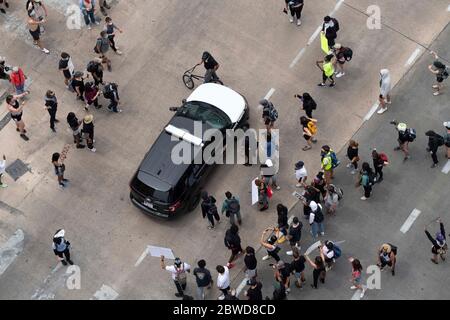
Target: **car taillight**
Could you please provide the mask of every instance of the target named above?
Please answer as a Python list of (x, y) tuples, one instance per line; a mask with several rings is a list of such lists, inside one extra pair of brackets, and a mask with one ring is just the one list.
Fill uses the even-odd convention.
[(169, 207), (169, 212), (173, 212), (181, 206), (181, 201), (177, 201), (176, 203), (170, 206)]

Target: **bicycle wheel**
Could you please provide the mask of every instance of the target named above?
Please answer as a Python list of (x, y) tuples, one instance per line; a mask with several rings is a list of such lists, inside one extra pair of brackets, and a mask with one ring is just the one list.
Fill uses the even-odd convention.
[(191, 76), (191, 75), (188, 74), (184, 74), (182, 78), (183, 80), (183, 82), (188, 89), (192, 90), (194, 87), (194, 82)]

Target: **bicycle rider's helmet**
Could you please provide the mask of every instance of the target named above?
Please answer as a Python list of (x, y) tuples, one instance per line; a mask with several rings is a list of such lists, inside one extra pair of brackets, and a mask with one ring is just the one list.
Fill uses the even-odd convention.
[(202, 55), (202, 60), (204, 61), (206, 60), (211, 56), (209, 52), (205, 51), (204, 51)]

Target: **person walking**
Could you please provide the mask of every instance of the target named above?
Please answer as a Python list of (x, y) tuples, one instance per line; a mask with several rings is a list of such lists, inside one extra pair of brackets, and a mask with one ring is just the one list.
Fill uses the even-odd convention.
[(289, 16), (289, 20), (292, 24), (294, 21), (294, 16), (296, 17), (297, 21), (297, 26), (301, 26), (301, 16), (303, 8), (304, 2), (303, 0), (285, 0), (286, 6), (285, 10), (283, 11)]
[(360, 183), (363, 187), (364, 191), (364, 195), (360, 199), (364, 201), (370, 198), (372, 191), (373, 184), (376, 182), (375, 177), (375, 175), (367, 162), (364, 162), (362, 165)]
[(349, 144), (347, 150), (347, 156), (350, 161), (347, 165), (348, 166), (346, 167), (351, 169), (351, 174), (355, 174), (357, 172), (358, 166), (358, 161), (360, 160), (358, 152), (359, 150), (359, 144), (355, 141), (350, 139)]
[(109, 100), (109, 104), (107, 108), (110, 111), (116, 113), (120, 113), (124, 110), (118, 108), (120, 104), (120, 99), (118, 91), (118, 85), (115, 83), (109, 83), (104, 86), (103, 95), (105, 99)]
[[(48, 14), (47, 8), (46, 7), (42, 0), (28, 0), (26, 4), (27, 8), (27, 11), (29, 16), (33, 16), (33, 15), (40, 21), (45, 20), (43, 19), (47, 20)], [(41, 34), (45, 34), (45, 30), (44, 25), (41, 25), (40, 30), (41, 28)]]
[(282, 234), (286, 236), (287, 235), (289, 226), (288, 221), (288, 208), (282, 204), (280, 202), (277, 206), (277, 230), (279, 230)]
[(303, 285), (306, 281), (304, 272), (305, 268), (305, 264), (306, 260), (304, 256), (300, 254), (300, 249), (299, 247), (295, 247), (292, 251), (293, 251), (293, 260), (290, 264), (293, 273), (296, 279), (296, 280), (295, 284), (297, 288), (302, 289)]
[(373, 163), (375, 171), (375, 178), (377, 183), (380, 183), (383, 179), (383, 170), (384, 166), (388, 165), (388, 159), (385, 153), (378, 153), (376, 149), (373, 149), (372, 154)]
[(4, 173), (5, 173), (6, 167), (6, 157), (4, 154), (3, 157), (0, 161), (0, 188), (7, 188), (8, 186), (7, 184), (2, 182), (2, 178)]
[(307, 145), (301, 149), (304, 151), (308, 151), (306, 150), (312, 149), (312, 144), (317, 142), (317, 141), (314, 137), (317, 133), (317, 120), (312, 118), (309, 118), (305, 116), (301, 116), (300, 119), (300, 125), (302, 126), (303, 132), (303, 138), (307, 141)]
[(230, 223), (233, 224), (237, 224), (241, 225), (242, 224), (242, 220), (240, 210), (240, 205), (239, 198), (234, 196), (233, 196), (231, 192), (228, 191), (224, 193), (226, 198), (223, 202), (221, 211), (222, 215), (225, 211), (226, 215), (226, 216), (230, 218)]
[(100, 91), (96, 85), (92, 82), (88, 82), (86, 83), (85, 84), (85, 89), (84, 96), (86, 104), (85, 109), (85, 111), (89, 111), (89, 109), (93, 104), (96, 109), (99, 109), (103, 106), (98, 103), (98, 98), (102, 92)]
[(247, 280), (247, 285), (250, 285), (250, 280), (255, 280), (257, 276), (257, 260), (255, 254), (255, 250), (253, 247), (247, 246), (245, 250), (244, 262), (245, 266), (245, 273)]
[(271, 159), (267, 159), (265, 163), (260, 166), (261, 168), (261, 177), (265, 184), (267, 185), (271, 184), (274, 190), (279, 190), (282, 188), (277, 184), (278, 177), (277, 174), (277, 170), (278, 166), (275, 166), (272, 160)]
[(25, 102), (19, 103), (19, 99), (20, 99), (29, 93), (25, 92), (18, 95), (8, 95), (6, 98), (6, 105), (7, 109), (10, 113), (11, 118), (13, 119), (16, 125), (16, 129), (19, 133), (21, 138), (26, 141), (30, 140), (26, 134), (27, 132), (25, 129), (25, 124), (22, 119), (23, 115), (23, 109)]
[(4, 14), (6, 14), (6, 10), (4, 10), (9, 8), (9, 2), (8, 4), (7, 0), (0, 0), (0, 12)]
[(403, 161), (410, 159), (409, 147), (409, 143), (414, 141), (416, 137), (416, 133), (414, 129), (410, 128), (408, 128), (406, 123), (397, 123), (395, 120), (390, 122), (395, 125), (398, 132), (398, 140), (399, 146), (394, 149), (396, 151), (400, 150), (404, 153), (404, 157)]
[(327, 145), (323, 145), (321, 151), (321, 168), (324, 172), (325, 181), (327, 185), (331, 184), (331, 180), (333, 179), (334, 174), (334, 170), (332, 152), (331, 148)]
[(387, 112), (387, 105), (392, 103), (391, 102), (391, 98), (390, 93), (392, 88), (391, 81), (390, 73), (388, 69), (381, 69), (380, 72), (380, 90), (379, 101), (380, 109), (376, 112), (379, 114), (383, 114), (386, 110)]
[(232, 224), (230, 228), (226, 231), (224, 239), (224, 243), (227, 248), (231, 251), (231, 255), (226, 266), (230, 269), (234, 267), (233, 261), (244, 252), (241, 246), (241, 240), (239, 234), (238, 235), (239, 230), (238, 226), (234, 224)]
[(433, 263), (438, 264), (439, 262), (439, 256), (443, 262), (444, 261), (446, 257), (445, 257), (448, 247), (446, 242), (446, 238), (444, 226), (444, 225), (439, 217), (436, 222), (438, 222), (440, 227), (439, 232), (436, 233), (436, 237), (434, 239), (431, 235), (427, 229), (428, 227), (431, 223), (426, 226), (425, 229), (425, 233), (427, 237), (433, 245), (431, 251), (433, 255), (434, 256), (430, 259)]
[(210, 272), (206, 267), (206, 263), (204, 259), (198, 261), (198, 267), (193, 270), (193, 274), (195, 277), (197, 285), (197, 296), (198, 300), (205, 300), (205, 288), (210, 289), (213, 281), (212, 282), (212, 277)]
[(301, 236), (301, 231), (303, 226), (302, 222), (299, 221), (298, 217), (293, 217), (292, 222), (289, 227), (287, 238), (291, 247), (291, 251), (287, 251), (286, 254), (290, 256), (293, 255), (295, 249), (296, 249), (300, 250), (301, 248), (300, 244)]
[(275, 123), (278, 118), (278, 112), (274, 106), (272, 102), (271, 102), (266, 99), (262, 99), (259, 103), (263, 108), (262, 111), (263, 109), (262, 117), (265, 125), (268, 132), (273, 128)]
[(168, 266), (165, 263), (165, 257), (161, 254), (160, 265), (162, 269), (170, 272), (175, 285), (177, 290), (175, 294), (176, 297), (180, 298), (184, 297), (184, 291), (186, 290), (187, 282), (187, 276), (186, 272), (190, 273), (191, 266), (185, 262), (182, 262), (180, 258), (175, 258), (174, 265)]
[(313, 118), (312, 112), (317, 109), (317, 105), (313, 98), (311, 97), (309, 93), (306, 92), (301, 95), (295, 94), (294, 97), (299, 99), (302, 103), (302, 110), (304, 110), (308, 118)]
[(275, 281), (279, 283), (280, 285), (284, 287), (286, 293), (290, 293), (290, 281), (291, 269), (290, 265), (281, 260), (272, 266), (274, 270), (274, 275)]
[(308, 174), (305, 166), (303, 161), (298, 161), (295, 165), (295, 173), (296, 183), (297, 181), (296, 187), (305, 187), (308, 176)]
[(450, 121), (446, 121), (448, 122), (444, 122), (443, 124), (446, 129), (444, 137), (445, 141), (446, 153), (445, 157), (448, 159), (450, 159)]
[(334, 54), (336, 58), (336, 64), (338, 71), (337, 75), (336, 73), (336, 78), (339, 78), (345, 75), (344, 66), (345, 62), (350, 61), (352, 58), (353, 53), (351, 49), (349, 48), (343, 47), (340, 43), (336, 43), (333, 48)]
[(329, 48), (331, 48), (335, 46), (335, 41), (337, 37), (337, 33), (340, 29), (339, 23), (338, 20), (329, 16), (325, 16), (324, 18), (322, 27), (322, 31), (327, 39)]
[(107, 34), (109, 41), (111, 49), (118, 55), (122, 55), (122, 53), (116, 45), (115, 42), (116, 29), (118, 32), (123, 33), (123, 30), (116, 26), (113, 22), (111, 18), (112, 17), (107, 16), (105, 19), (105, 30)]
[(361, 291), (360, 295), (360, 299), (362, 299), (363, 298), (367, 288), (362, 284), (362, 274), (363, 268), (359, 260), (352, 257), (351, 258), (350, 256), (349, 261), (350, 262), (352, 267), (352, 271), (351, 275), (352, 277), (350, 281), (351, 281), (352, 285), (350, 288), (352, 290), (359, 290)]
[(99, 86), (100, 84), (104, 85), (103, 76), (103, 72), (102, 59), (98, 58), (94, 58), (96, 59), (90, 61), (87, 65), (87, 69), (86, 67), (87, 72), (89, 72), (94, 80), (95, 86)]
[(436, 83), (432, 87), (434, 91), (433, 94), (435, 96), (440, 95), (442, 91), (443, 87), (443, 81), (448, 78), (449, 74), (449, 71), (447, 66), (440, 61), (438, 56), (433, 50), (429, 53), (432, 54), (436, 60), (432, 64), (428, 66), (429, 71), (436, 75)]
[(76, 149), (81, 149), (85, 148), (85, 144), (84, 146), (81, 142), (82, 137), (81, 132), (80, 126), (81, 128), (82, 121), (78, 119), (74, 113), (70, 112), (67, 116), (67, 121), (72, 131), (75, 145), (76, 144)]
[(83, 120), (83, 123), (82, 134), (85, 138), (87, 143), (87, 146), (90, 151), (95, 153), (96, 152), (96, 148), (94, 148), (94, 141), (95, 143), (94, 136), (94, 126), (93, 119), (94, 119), (93, 115), (86, 115)]
[(112, 8), (108, 5), (107, 0), (99, 0), (99, 6), (101, 11), (104, 16), (108, 16), (108, 14), (106, 10), (106, 9), (110, 9)]
[(436, 168), (439, 162), (437, 156), (437, 152), (439, 147), (443, 146), (445, 144), (445, 140), (444, 137), (443, 137), (432, 130), (428, 130), (425, 134), (429, 139), (428, 140), (428, 144), (427, 151), (430, 152), (433, 162), (433, 163), (430, 168)]
[(202, 191), (201, 196), (202, 200), (201, 206), (202, 214), (203, 218), (208, 218), (209, 223), (208, 228), (209, 230), (214, 229), (215, 226), (214, 219), (219, 223), (220, 223), (220, 217), (217, 211), (216, 200), (212, 195), (208, 195), (207, 191)]
[(314, 262), (310, 259), (308, 255), (306, 253), (304, 256), (307, 262), (314, 268), (313, 273), (313, 284), (311, 284), (311, 288), (318, 289), (318, 283), (319, 279), (322, 284), (326, 283), (325, 282), (326, 276), (326, 269), (324, 261), (325, 260), (323, 254), (322, 250), (319, 250), (320, 254), (320, 256), (316, 256)]
[(217, 281), (217, 285), (218, 289), (222, 292), (222, 296), (219, 296), (218, 300), (224, 300), (226, 295), (228, 295), (228, 294), (230, 290), (230, 286), (231, 280), (230, 282), (229, 268), (226, 266), (217, 265), (216, 270), (218, 273)]
[(52, 163), (54, 167), (54, 171), (58, 181), (59, 185), (61, 188), (65, 188), (67, 186), (63, 183), (69, 182), (69, 180), (64, 178), (65, 168), (64, 159), (65, 161), (65, 154), (61, 155), (60, 153), (54, 153), (52, 156)]
[(106, 55), (109, 50), (110, 46), (110, 43), (106, 31), (102, 31), (100, 32), (100, 36), (101, 37), (97, 38), (96, 45), (94, 49), (94, 50), (98, 55), (99, 53), (99, 59), (101, 59), (102, 63), (102, 64), (106, 64), (107, 67), (109, 72), (113, 71), (112, 70), (112, 66), (111, 61)]
[(319, 233), (323, 236), (325, 235), (324, 230), (324, 223), (323, 225), (324, 218), (322, 208), (322, 206), (314, 201), (311, 201), (309, 205), (310, 209), (311, 209), (309, 217), (309, 223), (311, 227), (311, 234), (314, 240), (315, 239), (317, 238)]
[(73, 78), (71, 84), (73, 89), (76, 94), (78, 100), (85, 102), (84, 95), (85, 92), (84, 73), (80, 71), (76, 71), (73, 76)]
[(336, 215), (336, 210), (339, 203), (339, 196), (338, 192), (337, 187), (332, 184), (329, 184), (327, 188), (327, 192), (325, 197), (324, 198), (324, 205), (327, 211), (327, 214), (334, 216)]
[(58, 102), (55, 94), (52, 90), (48, 90), (46, 93), (45, 98), (45, 105), (44, 109), (47, 110), (50, 116), (50, 129), (54, 132), (56, 132), (55, 127), (55, 123), (58, 123), (59, 121), (56, 117)]
[(248, 283), (250, 287), (244, 294), (248, 299), (248, 301), (261, 301), (263, 300), (262, 291), (262, 287), (263, 287), (262, 283), (253, 278), (248, 281)]
[(326, 271), (327, 271), (331, 270), (334, 265), (336, 257), (338, 256), (335, 254), (335, 246), (333, 242), (327, 240), (325, 241), (324, 241), (322, 245), (319, 246), (319, 250), (321, 250), (323, 254), (324, 260), (326, 267)]
[(303, 209), (304, 219), (309, 220), (311, 211), (310, 205), (309, 205), (311, 201), (318, 203), (320, 202), (320, 190), (310, 185), (305, 187), (305, 191), (301, 200), (303, 204)]
[(74, 264), (72, 260), (71, 261), (70, 249), (71, 245), (70, 242), (65, 239), (65, 231), (64, 229), (61, 229), (57, 230), (53, 237), (53, 241), (52, 246), (54, 253), (57, 258), (58, 262), (60, 262), (65, 266), (67, 266), (67, 264), (73, 265)]
[(377, 266), (381, 269), (379, 270), (383, 270), (386, 265), (392, 268), (391, 269), (392, 276), (395, 276), (395, 270), (397, 251), (397, 247), (387, 243), (385, 243), (379, 248), (378, 253), (378, 261)]
[[(13, 85), (15, 92), (17, 96), (21, 95), (25, 93), (30, 94), (28, 93), (30, 92), (25, 90), (25, 85), (27, 77), (26, 76), (21, 68), (17, 67), (13, 67), (12, 72), (9, 76), (11, 84)], [(21, 98), (25, 96), (24, 94)]]
[(327, 80), (331, 81), (330, 82), (329, 87), (334, 87), (335, 85), (335, 81), (333, 78), (333, 76), (335, 72), (334, 66), (336, 63), (336, 59), (333, 54), (328, 54), (330, 55), (325, 56), (324, 60), (318, 61), (315, 62), (318, 67), (322, 72), (322, 82), (317, 85), (321, 87), (327, 86), (326, 85)]
[[(260, 240), (260, 244), (266, 249), (267, 253), (268, 254), (261, 259), (263, 260), (267, 260), (271, 258), (274, 258), (276, 262), (280, 261), (280, 256), (279, 258), (278, 252), (282, 249), (276, 245), (278, 239), (277, 238), (275, 234), (273, 234), (274, 230), (274, 228), (266, 228), (263, 232)], [(267, 240), (267, 235), (268, 231), (269, 232), (273, 233), (272, 234)]]
[(64, 77), (64, 82), (67, 88), (70, 89), (69, 86), (71, 78), (72, 79), (74, 72), (74, 66), (71, 57), (68, 53), (64, 52), (61, 53), (61, 58), (59, 62), (59, 69), (62, 73)]
[(51, 52), (49, 50), (44, 47), (42, 43), (40, 38), (41, 32), (41, 27), (45, 22), (46, 24), (46, 19), (39, 20), (35, 13), (31, 13), (28, 18), (28, 22), (29, 32), (33, 39), (34, 44), (40, 48), (43, 53), (48, 54)]
[(312, 181), (310, 187), (316, 189), (316, 192), (320, 192), (319, 197), (318, 197), (316, 202), (321, 202), (320, 195), (322, 196), (322, 200), (324, 201), (327, 194), (327, 186), (326, 182), (324, 178), (324, 173), (321, 169), (321, 171), (319, 171)]
[(259, 211), (264, 211), (268, 209), (269, 207), (269, 197), (268, 192), (269, 194), (269, 188), (263, 180), (257, 179), (255, 181), (255, 185), (257, 186), (258, 192), (259, 201), (258, 202), (260, 206), (260, 207)]
[(91, 30), (91, 25), (99, 25), (100, 23), (96, 21), (95, 12), (95, 0), (80, 0), (80, 8), (84, 18), (85, 22), (86, 25), (89, 30)]
[(219, 64), (214, 58), (208, 51), (203, 51), (201, 61), (195, 66), (203, 64), (206, 71), (205, 74), (204, 79), (204, 83), (207, 83), (212, 81), (213, 80), (219, 80), (219, 77), (218, 77), (216, 72), (220, 66)]

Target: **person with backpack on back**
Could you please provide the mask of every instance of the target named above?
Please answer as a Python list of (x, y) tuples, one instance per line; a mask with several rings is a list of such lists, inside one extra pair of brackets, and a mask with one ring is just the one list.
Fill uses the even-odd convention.
[(308, 118), (313, 118), (312, 111), (317, 109), (317, 104), (314, 100), (310, 95), (310, 94), (306, 92), (301, 95), (296, 94), (294, 97), (299, 99), (302, 103), (302, 110), (304, 110)]
[(92, 76), (94, 80), (95, 86), (99, 86), (100, 84), (104, 85), (103, 76), (103, 72), (102, 59), (98, 58), (95, 58), (95, 59), (89, 62), (86, 69)]
[(335, 81), (333, 78), (335, 71), (334, 65), (336, 64), (336, 58), (331, 54), (330, 54), (326, 56), (325, 55), (324, 60), (319, 61), (315, 61), (318, 68), (322, 71), (322, 82), (318, 84), (319, 87), (323, 87), (326, 86), (326, 83), (328, 79), (330, 82), (329, 87), (334, 87), (335, 85)]
[(392, 244), (385, 243), (378, 249), (377, 253), (377, 257), (378, 261), (377, 266), (381, 269), (379, 270), (383, 270), (386, 265), (392, 268), (391, 269), (392, 276), (395, 276), (395, 270), (397, 251), (397, 247), (392, 245)]
[(321, 155), (321, 167), (324, 172), (324, 174), (325, 180), (327, 185), (331, 184), (331, 180), (335, 177), (333, 177), (334, 173), (334, 168), (335, 168), (339, 165), (339, 161), (336, 156), (335, 152), (327, 145), (323, 145), (325, 146), (322, 146)]
[(350, 161), (347, 165), (347, 168), (351, 169), (351, 174), (355, 174), (357, 172), (358, 166), (358, 161), (360, 160), (359, 153), (359, 143), (354, 140), (350, 140), (349, 143), (347, 150), (347, 156)]
[(221, 211), (222, 215), (225, 211), (226, 216), (230, 218), (230, 223), (233, 224), (237, 224), (241, 225), (242, 221), (240, 210), (240, 205), (239, 198), (232, 195), (228, 190), (225, 194), (226, 198), (223, 202)]
[(373, 165), (374, 165), (376, 182), (379, 183), (383, 180), (383, 168), (389, 164), (388, 156), (384, 153), (378, 153), (376, 149), (373, 149), (372, 153)]
[(443, 89), (443, 81), (448, 78), (449, 74), (449, 68), (444, 64), (438, 60), (439, 58), (437, 54), (433, 51), (429, 52), (435, 57), (436, 60), (432, 63), (434, 64), (428, 66), (428, 68), (432, 73), (436, 75), (436, 83), (432, 87), (434, 90), (433, 95), (436, 96), (440, 94), (441, 94), (441, 90)]
[(445, 157), (448, 159), (450, 159), (450, 121), (446, 121), (448, 122), (444, 122), (443, 124), (446, 129), (444, 137), (445, 141), (446, 153)]
[(323, 236), (325, 235), (324, 230), (324, 217), (322, 209), (322, 206), (314, 201), (310, 201), (309, 206), (311, 210), (309, 218), (309, 223), (311, 227), (311, 232), (313, 239), (317, 238), (319, 233)]
[(302, 222), (299, 221), (298, 217), (294, 217), (291, 224), (290, 224), (286, 238), (289, 240), (289, 243), (291, 247), (291, 251), (287, 251), (286, 254), (290, 256), (293, 255), (295, 249), (296, 249), (300, 250), (301, 248), (300, 244), (301, 236), (301, 231), (303, 226)]
[(390, 122), (391, 124), (395, 125), (398, 132), (398, 140), (399, 146), (394, 149), (396, 151), (401, 150), (404, 154), (404, 159), (403, 161), (410, 159), (409, 148), (409, 143), (414, 141), (416, 138), (416, 130), (412, 128), (408, 128), (406, 123), (398, 123), (398, 122), (394, 120)]
[(209, 223), (208, 228), (209, 230), (214, 229), (215, 226), (214, 219), (219, 223), (220, 223), (220, 217), (217, 211), (216, 200), (212, 195), (208, 195), (207, 191), (202, 191), (201, 196), (202, 200), (201, 206), (202, 214), (203, 218), (208, 218)]
[(243, 253), (243, 250), (241, 246), (241, 241), (240, 237), (238, 233), (239, 229), (237, 225), (233, 224), (226, 232), (225, 234), (224, 241), (225, 246), (230, 250), (231, 250), (231, 255), (226, 266), (230, 269), (234, 267), (234, 264), (232, 263), (237, 257)]
[(359, 182), (356, 186), (362, 185), (364, 190), (364, 195), (360, 199), (364, 201), (370, 198), (372, 190), (372, 188), (376, 181), (376, 176), (373, 171), (369, 164), (365, 161), (362, 165), (362, 169), (360, 173), (360, 177)]
[(347, 62), (351, 60), (353, 55), (353, 51), (349, 48), (345, 47), (338, 43), (336, 43), (333, 48), (334, 54), (336, 58), (336, 62), (337, 68), (340, 71), (336, 74), (336, 78), (339, 78), (345, 75), (344, 66), (345, 62)]
[(100, 36), (96, 41), (96, 44), (94, 48), (94, 52), (98, 54), (99, 54), (99, 59), (101, 59), (102, 63), (107, 65), (108, 70), (110, 73), (112, 70), (111, 60), (108, 58), (106, 54), (109, 50), (110, 46), (110, 42), (107, 35), (106, 31), (101, 31)]
[(115, 83), (109, 83), (104, 86), (103, 94), (104, 98), (109, 100), (108, 110), (115, 113), (119, 113), (123, 112), (123, 110), (118, 108), (120, 104), (120, 99), (118, 91), (118, 85)]
[(425, 233), (427, 237), (433, 245), (431, 251), (434, 257), (430, 259), (433, 263), (438, 264), (439, 262), (439, 255), (443, 262), (444, 260), (445, 262), (445, 257), (448, 247), (446, 243), (446, 238), (444, 226), (440, 218), (439, 218), (435, 221), (439, 223), (440, 228), (439, 232), (436, 233), (436, 238), (433, 238), (427, 229), (429, 225), (429, 223), (425, 228)]
[(274, 270), (274, 275), (275, 281), (279, 283), (280, 285), (284, 287), (286, 293), (290, 293), (290, 282), (291, 268), (289, 263), (285, 263), (284, 261), (281, 260), (271, 266)]
[(317, 120), (312, 118), (309, 118), (305, 116), (301, 116), (303, 117), (300, 117), (300, 125), (302, 126), (303, 132), (303, 136), (307, 143), (307, 145), (301, 149), (304, 151), (306, 151), (312, 148), (312, 144), (317, 142), (317, 141), (314, 137), (317, 133), (318, 129), (317, 128)]
[(335, 41), (337, 37), (337, 33), (340, 29), (339, 23), (338, 20), (329, 16), (324, 16), (324, 21), (322, 27), (322, 33), (324, 33), (328, 41), (328, 45), (330, 48), (335, 46)]
[(266, 99), (262, 99), (259, 103), (263, 108), (262, 118), (266, 127), (267, 131), (270, 131), (274, 126), (275, 121), (278, 119), (278, 112), (274, 106), (272, 102), (271, 102)]
[(174, 295), (179, 298), (184, 298), (184, 292), (186, 289), (187, 281), (187, 277), (186, 272), (190, 273), (191, 266), (185, 262), (182, 262), (180, 258), (175, 258), (174, 265), (168, 266), (165, 263), (165, 258), (162, 254), (160, 260), (160, 265), (162, 269), (170, 272), (175, 285), (178, 292)]
[(323, 244), (319, 246), (319, 250), (321, 250), (323, 254), (324, 258), (324, 261), (326, 265), (326, 271), (327, 271), (331, 270), (334, 265), (336, 261), (341, 255), (341, 249), (336, 245), (332, 242), (328, 240), (326, 240)]
[(430, 152), (433, 162), (433, 163), (430, 168), (435, 168), (438, 164), (439, 162), (437, 158), (437, 154), (438, 148), (444, 145), (445, 141), (444, 137), (443, 137), (432, 130), (430, 130), (425, 133), (425, 135), (429, 138), (428, 143), (427, 151)]

